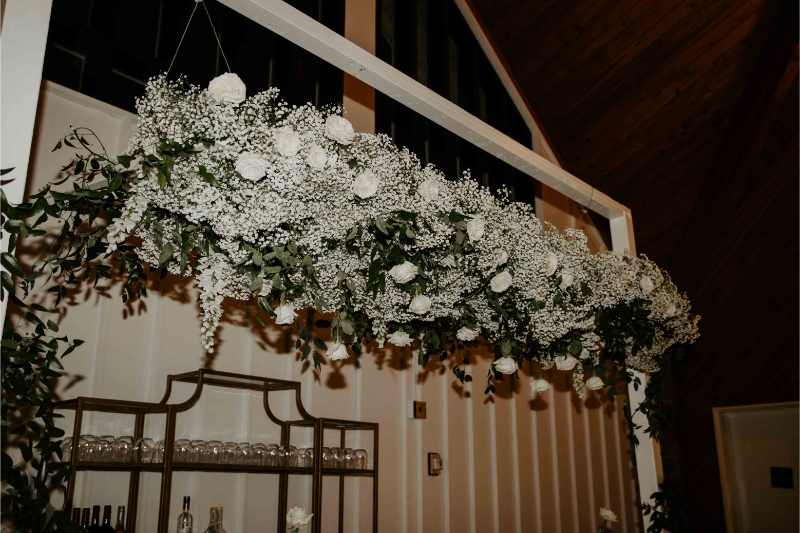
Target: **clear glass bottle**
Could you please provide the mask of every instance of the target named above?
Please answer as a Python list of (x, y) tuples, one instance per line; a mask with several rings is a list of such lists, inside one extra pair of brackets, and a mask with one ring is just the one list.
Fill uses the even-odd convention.
[(190, 496), (185, 496), (183, 500), (183, 512), (179, 515), (178, 519), (177, 528), (177, 533), (192, 533), (193, 525), (193, 517), (189, 511), (190, 507)]
[(216, 510), (217, 511), (216, 516), (216, 528), (215, 533), (226, 533), (223, 526), (223, 507), (217, 507)]
[(217, 508), (211, 506), (210, 511), (210, 516), (209, 525), (207, 529), (206, 529), (204, 533), (215, 533), (217, 530)]
[(125, 533), (125, 506), (119, 506), (118, 509), (116, 526), (115, 527), (115, 533)]

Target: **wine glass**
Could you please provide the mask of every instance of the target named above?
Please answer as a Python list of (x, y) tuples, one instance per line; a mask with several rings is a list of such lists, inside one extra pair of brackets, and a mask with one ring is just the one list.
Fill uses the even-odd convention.
[(173, 457), (174, 462), (187, 462), (190, 460), (191, 444), (188, 439), (180, 439), (175, 442)]
[(217, 464), (222, 462), (223, 448), (224, 446), (222, 442), (218, 440), (212, 440), (207, 443), (207, 451), (206, 449), (207, 462)]
[(368, 461), (368, 455), (365, 449), (355, 449), (355, 468), (362, 470), (367, 469)]

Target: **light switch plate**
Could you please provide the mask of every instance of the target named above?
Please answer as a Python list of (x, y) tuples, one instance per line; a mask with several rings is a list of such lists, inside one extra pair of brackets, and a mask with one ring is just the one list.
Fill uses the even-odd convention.
[(443, 469), (443, 460), (439, 453), (428, 453), (428, 474), (432, 476), (436, 476), (440, 475)]

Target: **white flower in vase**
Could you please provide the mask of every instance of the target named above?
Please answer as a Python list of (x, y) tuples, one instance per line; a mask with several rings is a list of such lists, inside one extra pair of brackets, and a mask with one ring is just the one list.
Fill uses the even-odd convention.
[(408, 283), (416, 277), (418, 273), (418, 266), (408, 261), (401, 264), (393, 266), (388, 273), (392, 279), (399, 284)]
[(337, 342), (333, 342), (329, 344), (326, 353), (327, 358), (332, 361), (336, 361), (343, 360), (349, 358), (349, 354), (344, 344)]
[(500, 373), (507, 374), (512, 374), (518, 370), (518, 366), (516, 361), (509, 356), (505, 356), (493, 362), (493, 364)]
[(235, 169), (245, 180), (255, 181), (260, 179), (265, 175), (269, 165), (267, 161), (255, 153), (247, 152), (240, 154), (235, 164)]
[(238, 104), (242, 102), (246, 99), (246, 87), (242, 80), (235, 73), (225, 73), (211, 80), (208, 89), (209, 93), (218, 101), (233, 104)]
[(356, 196), (363, 199), (369, 198), (375, 195), (381, 180), (370, 170), (366, 170), (355, 178), (353, 185), (353, 191)]
[(331, 115), (326, 119), (325, 128), (325, 133), (327, 137), (339, 143), (340, 144), (347, 145), (351, 144), (355, 136), (355, 133), (352, 124), (346, 119), (337, 115)]
[(276, 318), (276, 324), (285, 325), (292, 324), (298, 315), (295, 312), (293, 306), (286, 304), (278, 306), (275, 310)]

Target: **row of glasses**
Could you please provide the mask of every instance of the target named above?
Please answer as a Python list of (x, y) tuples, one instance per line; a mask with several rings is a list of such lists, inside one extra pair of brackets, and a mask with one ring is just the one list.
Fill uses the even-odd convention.
[(368, 457), (366, 450), (362, 449), (353, 450), (352, 448), (324, 447), (322, 450), (322, 460), (324, 468), (354, 469), (363, 470), (367, 469)]
[(109, 435), (100, 436), (88, 435), (81, 435), (78, 440), (77, 445), (73, 447), (73, 437), (62, 438), (62, 460), (66, 462), (71, 461), (73, 452), (77, 452), (79, 460), (93, 462), (141, 462), (146, 463), (163, 462), (165, 444), (163, 440), (156, 442), (148, 438), (143, 438), (136, 440), (131, 436), (116, 437)]
[(297, 448), (290, 445), (284, 445), (241, 442), (224, 442), (217, 440), (208, 441), (198, 440), (180, 439), (175, 442), (173, 458), (175, 462), (203, 463), (237, 465), (264, 466), (299, 466), (298, 460), (300, 456)]

